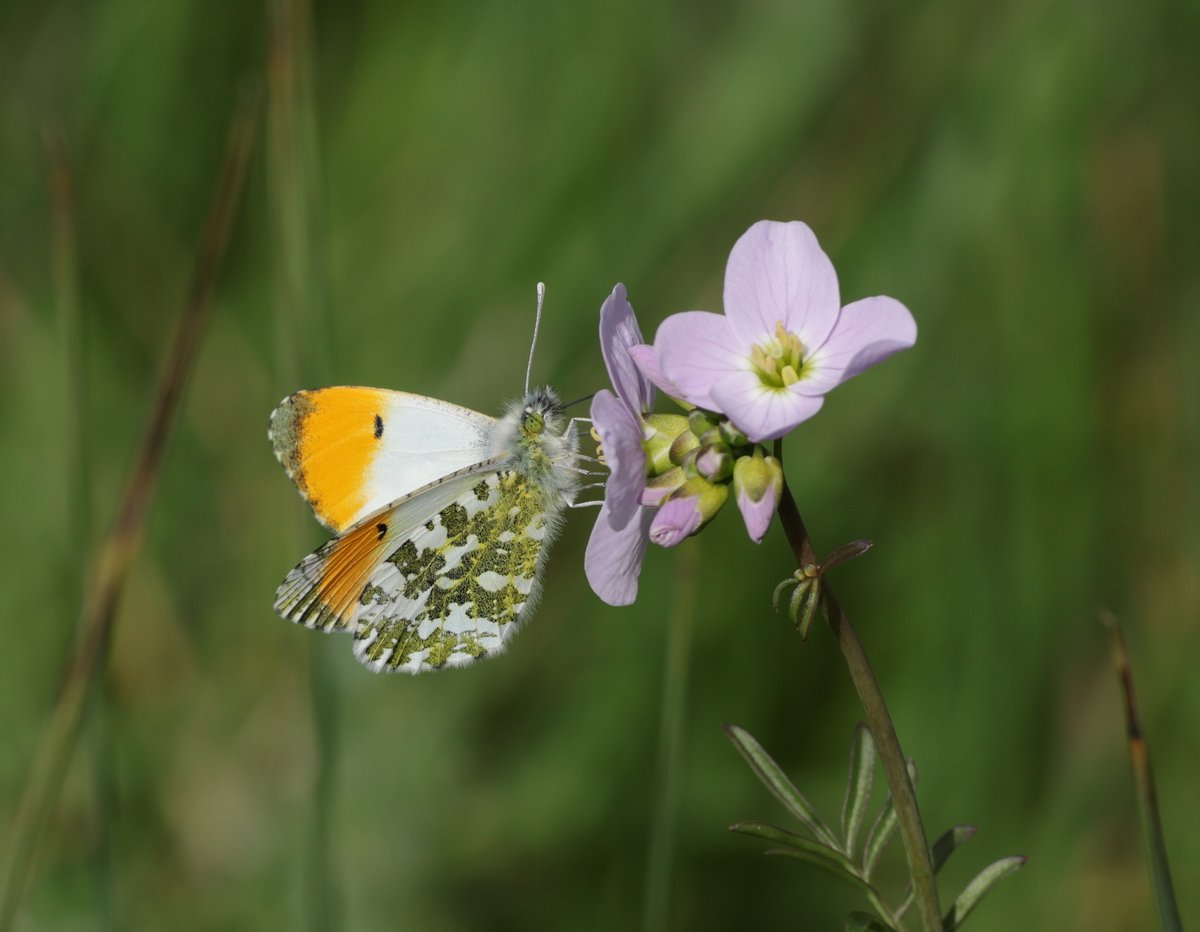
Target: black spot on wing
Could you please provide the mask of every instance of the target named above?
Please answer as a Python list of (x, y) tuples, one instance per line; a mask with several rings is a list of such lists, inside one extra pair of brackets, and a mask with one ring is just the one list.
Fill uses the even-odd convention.
[(378, 535), (378, 540), (382, 540), (386, 534), (389, 526), (385, 523), (377, 523), (376, 528)]
[(383, 436), (384, 424), (381, 415), (376, 414), (374, 418), (374, 436), (377, 440)]

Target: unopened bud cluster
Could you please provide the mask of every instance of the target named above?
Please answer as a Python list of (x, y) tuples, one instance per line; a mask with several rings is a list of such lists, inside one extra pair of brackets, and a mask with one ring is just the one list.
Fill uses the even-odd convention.
[(751, 444), (740, 430), (722, 416), (693, 408), (686, 416), (652, 414), (645, 419), (646, 435), (643, 445), (647, 458), (647, 487), (642, 499), (644, 504), (661, 506), (650, 528), (650, 538), (663, 546), (673, 546), (701, 529), (720, 511), (732, 494), (742, 513), (751, 537), (758, 543), (765, 534), (783, 491), (783, 473), (780, 463), (759, 445)]

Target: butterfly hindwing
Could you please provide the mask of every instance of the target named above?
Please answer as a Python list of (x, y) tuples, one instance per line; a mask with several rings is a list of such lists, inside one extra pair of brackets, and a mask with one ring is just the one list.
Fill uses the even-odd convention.
[(494, 419), (475, 411), (425, 396), (373, 388), (335, 387), (295, 393), (284, 399), (271, 415), (270, 437), (277, 457), (324, 525), (339, 534), (380, 509), (439, 478), (477, 464), (487, 458)]
[(428, 519), (465, 494), (480, 481), (480, 470), (495, 468), (496, 462), (486, 462), (438, 479), (371, 514), (308, 556), (290, 572), (276, 592), (275, 609), (285, 619), (326, 631), (353, 630), (360, 610), (363, 589), (378, 566), (407, 538), (420, 530)]
[(354, 653), (363, 664), (376, 671), (417, 673), (449, 666), (466, 665), (483, 656), (502, 651), (523, 615), (537, 598), (541, 567), (561, 515), (561, 505), (551, 500), (521, 472), (505, 469), (479, 475), (466, 492), (434, 513), (408, 535), (378, 564), (362, 591), (356, 622)]

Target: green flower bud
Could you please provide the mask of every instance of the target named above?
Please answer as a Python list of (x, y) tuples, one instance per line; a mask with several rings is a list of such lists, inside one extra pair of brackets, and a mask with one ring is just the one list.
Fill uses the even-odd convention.
[(735, 448), (749, 445), (748, 437), (727, 419), (721, 421), (718, 426), (724, 440), (728, 445)]
[(756, 543), (761, 541), (767, 532), (773, 515), (781, 499), (784, 481), (781, 464), (774, 457), (765, 456), (761, 447), (755, 447), (753, 455), (738, 457), (733, 470), (733, 487), (737, 503), (745, 522), (748, 534)]
[(642, 504), (654, 506), (659, 504), (687, 480), (682, 467), (675, 466), (663, 472), (648, 478), (645, 491), (642, 496)]
[(751, 502), (758, 503), (769, 497), (774, 508), (782, 494), (783, 482), (783, 473), (781, 464), (772, 456), (765, 456), (761, 447), (756, 447), (752, 455), (739, 457), (736, 462), (733, 469), (734, 490), (736, 494), (747, 496)]
[(687, 417), (689, 429), (698, 437), (717, 425), (713, 415), (700, 409), (694, 409), (688, 413)]
[(673, 442), (688, 430), (688, 419), (680, 415), (661, 413), (652, 413), (643, 419), (647, 435), (643, 442), (643, 446), (647, 459), (647, 474), (651, 476), (660, 475), (673, 468), (670, 452)]
[(687, 454), (699, 446), (699, 439), (689, 429), (679, 435), (672, 443), (669, 450), (669, 461), (676, 465), (683, 465), (684, 459)]
[(728, 498), (728, 487), (723, 484), (714, 484), (700, 476), (688, 479), (670, 495), (669, 499), (696, 498), (696, 508), (701, 515), (701, 527), (712, 519), (720, 510)]
[(732, 475), (734, 462), (732, 454), (728, 447), (723, 443), (701, 445), (695, 452), (694, 465), (697, 473), (712, 482), (722, 482), (726, 480)]

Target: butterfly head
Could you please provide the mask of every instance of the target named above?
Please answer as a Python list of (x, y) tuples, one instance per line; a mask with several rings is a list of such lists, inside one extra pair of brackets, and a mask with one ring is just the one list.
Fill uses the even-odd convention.
[(559, 397), (550, 388), (541, 388), (528, 393), (523, 401), (519, 421), (519, 431), (522, 438), (531, 441), (536, 441), (549, 431), (554, 433), (561, 420), (564, 409)]

